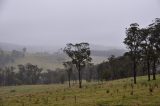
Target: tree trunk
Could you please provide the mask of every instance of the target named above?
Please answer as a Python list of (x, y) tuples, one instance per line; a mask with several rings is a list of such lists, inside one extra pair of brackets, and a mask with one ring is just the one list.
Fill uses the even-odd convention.
[(70, 73), (68, 73), (68, 75), (69, 87), (70, 89)]
[(143, 71), (142, 75), (144, 76), (146, 71), (146, 62), (144, 60), (143, 65)]
[(89, 82), (91, 82), (92, 78), (92, 70), (90, 68), (89, 73), (90, 73), (89, 76)]
[(78, 72), (79, 80), (79, 88), (82, 88), (82, 84), (81, 86), (82, 83), (81, 78), (81, 69), (79, 64), (78, 68)]
[(99, 83), (99, 75), (98, 77), (98, 85)]
[(148, 81), (150, 81), (150, 63), (148, 57), (147, 60), (147, 67), (148, 77)]
[(134, 79), (134, 84), (136, 84), (136, 61), (134, 57), (133, 69)]
[(82, 88), (81, 81), (81, 74), (79, 69), (79, 88)]
[(153, 74), (153, 80), (156, 80), (156, 61), (154, 59), (153, 64), (153, 70), (152, 68)]

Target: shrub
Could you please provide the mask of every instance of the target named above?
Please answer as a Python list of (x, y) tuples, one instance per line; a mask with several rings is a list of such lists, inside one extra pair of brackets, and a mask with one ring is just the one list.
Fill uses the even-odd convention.
[(109, 93), (110, 92), (108, 88), (106, 91), (106, 93)]
[(16, 92), (16, 90), (10, 90), (11, 94), (12, 93)]

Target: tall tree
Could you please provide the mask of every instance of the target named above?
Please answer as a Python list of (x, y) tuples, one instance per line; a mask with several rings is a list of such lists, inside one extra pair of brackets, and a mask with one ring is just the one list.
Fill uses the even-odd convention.
[(81, 71), (84, 66), (85, 68), (85, 66), (87, 62), (91, 62), (92, 58), (90, 56), (91, 52), (90, 54), (90, 48), (88, 43), (85, 43), (81, 42), (83, 43), (71, 44), (73, 43), (66, 44), (68, 45), (64, 48), (64, 52), (72, 59), (72, 63), (75, 64), (76, 67), (78, 71), (79, 83), (79, 88), (82, 88), (82, 73)]
[(130, 53), (129, 51), (132, 60), (133, 62), (133, 72), (134, 80), (134, 84), (136, 84), (136, 76), (137, 72), (136, 71), (137, 64), (139, 57), (138, 59), (139, 54), (139, 50), (140, 40), (139, 29), (139, 25), (137, 23), (133, 23), (133, 25), (132, 23), (128, 29), (126, 29), (126, 38), (124, 40), (124, 44), (126, 44), (128, 49), (129, 49)]
[(160, 57), (160, 18), (156, 18), (153, 23), (149, 25), (149, 28), (151, 36), (150, 40), (153, 51), (152, 49), (152, 59), (153, 63), (152, 67), (154, 68), (152, 68), (153, 74), (153, 80), (157, 79), (156, 78), (156, 65), (158, 61), (158, 60)]
[(140, 48), (142, 60), (147, 64), (147, 71), (148, 77), (148, 81), (150, 81), (150, 73), (151, 75), (150, 70), (151, 60), (151, 56), (153, 52), (151, 51), (153, 51), (152, 46), (150, 41), (151, 35), (150, 37), (149, 29), (147, 28), (143, 28), (141, 29), (140, 30), (140, 40), (141, 38)]
[(66, 61), (68, 62), (64, 62), (63, 64), (66, 69), (68, 77), (69, 87), (71, 87), (70, 83), (71, 75), (73, 67), (73, 63), (70, 61)]

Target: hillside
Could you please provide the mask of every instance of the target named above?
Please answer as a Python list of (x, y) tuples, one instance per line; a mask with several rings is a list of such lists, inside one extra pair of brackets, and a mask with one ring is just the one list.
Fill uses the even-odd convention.
[(35, 65), (39, 65), (37, 66), (40, 67), (44, 69), (44, 70), (48, 69), (52, 69), (61, 68), (63, 67), (62, 63), (63, 63), (64, 60), (65, 62), (65, 58), (61, 57), (56, 56), (58, 55), (43, 54), (27, 54), (25, 57), (21, 58), (15, 60), (15, 62), (8, 64), (12, 66), (16, 66), (20, 64), (25, 64), (30, 63)]
[(77, 85), (72, 85), (72, 88), (68, 88), (68, 86), (67, 82), (63, 85), (59, 84), (55, 85), (29, 85), (19, 86), (1, 87), (0, 90), (0, 104), (3, 106), (52, 106), (104, 106), (125, 106), (159, 106), (160, 104), (160, 88), (159, 90), (160, 84), (160, 75), (158, 75), (156, 81), (152, 81), (148, 82), (146, 76), (140, 77), (138, 77), (137, 84), (138, 85), (133, 85), (131, 81), (132, 78), (129, 78), (111, 81), (103, 82), (103, 84), (99, 84), (96, 82), (89, 83), (83, 82), (83, 88), (79, 89)]
[[(63, 53), (62, 49), (57, 49), (61, 47), (59, 46), (26, 46), (27, 49), (27, 53), (25, 57), (21, 58), (19, 58), (15, 59), (13, 63), (7, 64), (8, 65), (16, 66), (20, 64), (22, 64), (31, 63), (39, 66), (40, 67), (44, 68), (45, 70), (48, 69), (52, 69), (61, 68), (63, 67), (62, 63), (67, 59), (67, 56)], [(104, 46), (91, 44), (90, 46), (91, 48), (91, 57), (93, 58), (92, 62), (95, 64), (98, 64), (102, 62), (107, 60), (107, 59), (110, 55), (121, 56), (127, 51), (124, 49), (113, 47), (106, 47)], [(4, 50), (2, 51), (7, 51), (12, 52), (10, 51), (15, 50), (22, 51), (22, 50), (25, 46), (15, 44), (5, 43), (0, 43), (0, 49)]]
[[(31, 63), (39, 66), (40, 67), (41, 67), (46, 70), (46, 69), (50, 69), (63, 68), (63, 65), (62, 65), (64, 61), (68, 59), (67, 56), (65, 56), (61, 54), (55, 55), (54, 53), (53, 55), (49, 54), (46, 55), (42, 54), (41, 55), (35, 54), (29, 54), (31, 53), (28, 54), (24, 57), (16, 59), (15, 60), (13, 63), (10, 63), (6, 65), (9, 66), (7, 65), (12, 66), (16, 66), (20, 64), (24, 64)], [(94, 64), (98, 64), (104, 61), (107, 61), (108, 56), (107, 58), (107, 56), (97, 55), (92, 55), (91, 58), (92, 56), (92, 61)]]
[[(24, 64), (31, 63), (37, 65), (45, 70), (48, 69), (49, 69), (63, 68), (63, 62), (67, 60), (67, 57), (61, 54), (55, 55), (57, 54), (50, 55), (52, 54), (28, 54), (24, 57), (16, 59), (13, 63), (7, 64), (10, 66), (16, 66), (20, 64)], [(97, 56), (92, 56), (93, 60), (92, 62), (95, 64), (97, 64), (107, 60), (107, 57)]]
[[(31, 46), (21, 45), (8, 43), (0, 42), (0, 49), (7, 51), (17, 50), (21, 51), (25, 46), (27, 48), (27, 52), (32, 53), (43, 52), (47, 52), (52, 53), (62, 51), (60, 50), (66, 46), (64, 44), (63, 46), (57, 45), (49, 46), (45, 45), (37, 46), (33, 45)], [(93, 55), (103, 56), (107, 56), (113, 54), (117, 56), (122, 55), (126, 50), (124, 48), (116, 47), (112, 47), (100, 45), (90, 44), (90, 48), (93, 53)]]

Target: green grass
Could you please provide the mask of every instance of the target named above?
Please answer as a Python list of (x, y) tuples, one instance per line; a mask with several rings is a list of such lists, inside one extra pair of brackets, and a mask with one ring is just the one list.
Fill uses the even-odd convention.
[(68, 88), (68, 87), (67, 83), (63, 85), (59, 84), (55, 85), (32, 85), (16, 86), (4, 87), (0, 87), (0, 106), (110, 106), (114, 105), (119, 106), (150, 106), (160, 106), (160, 75), (158, 75), (156, 81), (151, 80), (153, 81), (148, 82), (147, 77), (143, 76), (144, 77), (138, 77), (137, 83), (136, 85), (132, 84), (132, 78), (129, 78), (111, 81), (104, 82), (103, 84), (99, 84), (96, 82), (88, 83), (84, 82), (83, 84), (83, 88), (81, 89), (78, 88), (78, 85), (72, 85), (72, 88)]

